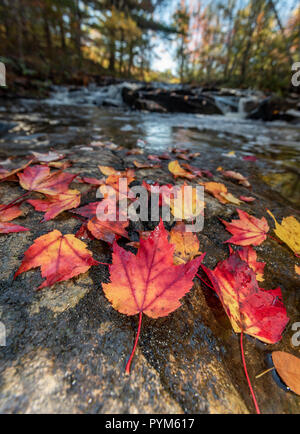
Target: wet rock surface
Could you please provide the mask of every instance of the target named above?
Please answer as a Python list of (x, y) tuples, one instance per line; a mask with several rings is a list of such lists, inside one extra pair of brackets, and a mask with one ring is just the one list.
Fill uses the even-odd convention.
[[(233, 331), (219, 300), (212, 291), (197, 279), (189, 294), (182, 301), (182, 307), (167, 317), (154, 320), (144, 316), (141, 334), (130, 377), (125, 374), (125, 365), (132, 348), (137, 328), (137, 317), (127, 317), (115, 311), (102, 293), (101, 283), (110, 281), (107, 266), (92, 267), (89, 272), (41, 291), (36, 291), (42, 280), (39, 269), (32, 270), (13, 279), (25, 251), (36, 238), (54, 229), (58, 229), (64, 234), (76, 232), (82, 224), (67, 211), (51, 221), (41, 224), (42, 213), (34, 212), (30, 204), (23, 204), (24, 215), (15, 222), (30, 228), (30, 232), (0, 235), (0, 319), (5, 325), (7, 333), (7, 347), (0, 347), (0, 412), (6, 413), (253, 413), (254, 409), (242, 366), (239, 338)], [(266, 262), (264, 288), (270, 289), (280, 285), (290, 321), (285, 330), (282, 341), (275, 345), (266, 345), (250, 337), (245, 337), (244, 347), (249, 373), (262, 413), (300, 413), (299, 397), (283, 388), (273, 374), (269, 373), (256, 380), (255, 376), (270, 366), (270, 353), (275, 350), (282, 350), (300, 356), (300, 348), (292, 345), (292, 324), (300, 319), (299, 277), (293, 270), (297, 260), (288, 247), (269, 238), (257, 249), (258, 259)], [(207, 194), (204, 230), (198, 234), (201, 251), (207, 252), (204, 264), (211, 268), (228, 256), (228, 247), (224, 242), (230, 236), (218, 218), (230, 219), (237, 217), (235, 205), (223, 205)], [(253, 187), (250, 194), (257, 199), (254, 203), (241, 205), (240, 208), (258, 217), (266, 216), (272, 228), (271, 220), (266, 214), (266, 208), (271, 209), (279, 220), (284, 216), (297, 215), (297, 211), (284, 199), (262, 182), (256, 165), (239, 159), (227, 159), (225, 168), (239, 171), (248, 177)], [(109, 165), (119, 169), (131, 168), (133, 160), (145, 161), (146, 154), (141, 156), (126, 155), (126, 150), (109, 150), (86, 145), (73, 147), (67, 156), (74, 164), (68, 171), (86, 176), (101, 177), (97, 164)], [(235, 196), (249, 195), (249, 189), (221, 177), (214, 169), (225, 162), (221, 156), (206, 153), (192, 162), (196, 167), (214, 170), (214, 180), (224, 182)], [(167, 171), (167, 160), (161, 169), (136, 170), (137, 180), (140, 184), (143, 179), (162, 183), (173, 182), (172, 175)], [(102, 262), (110, 262), (111, 254), (107, 244), (98, 240), (86, 241), (95, 258)], [(0, 184), (1, 203), (8, 203), (24, 192), (16, 183), (4, 182)], [(95, 190), (83, 195), (82, 205), (95, 200)], [(86, 193), (86, 185), (72, 183), (75, 187)], [(130, 222), (131, 233), (141, 226)], [(155, 223), (144, 224), (144, 229), (152, 229)]]

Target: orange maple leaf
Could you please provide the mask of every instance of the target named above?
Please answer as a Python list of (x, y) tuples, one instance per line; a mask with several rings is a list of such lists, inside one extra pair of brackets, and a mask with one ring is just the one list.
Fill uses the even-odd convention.
[[(104, 293), (115, 309), (126, 315), (140, 314), (139, 331), (143, 312), (151, 318), (166, 316), (181, 306), (180, 299), (189, 291), (193, 284), (193, 279), (202, 260), (202, 256), (182, 265), (173, 265), (174, 246), (168, 242), (168, 234), (161, 220), (160, 223), (146, 239), (141, 239), (137, 255), (123, 249), (115, 242), (113, 246), (113, 256), (112, 265), (109, 266), (111, 283), (103, 284)], [(129, 372), (130, 365), (136, 345), (136, 341), (133, 352), (127, 364), (126, 371)]]
[(191, 180), (192, 179), (196, 178), (196, 175), (190, 173), (181, 167), (178, 161), (177, 160), (173, 160), (175, 161), (171, 161), (168, 165), (168, 168), (175, 178), (177, 177), (181, 177), (186, 178)]
[(199, 241), (196, 234), (192, 232), (185, 232), (185, 224), (179, 221), (172, 229), (170, 232), (169, 241), (175, 247), (173, 260), (175, 265), (184, 264), (197, 256), (201, 255), (201, 252), (199, 252)]
[(264, 217), (260, 219), (250, 215), (246, 212), (239, 209), (237, 209), (239, 220), (232, 220), (231, 222), (227, 222), (223, 220), (221, 220), (226, 227), (226, 229), (234, 236), (225, 242), (244, 246), (253, 245), (258, 246), (266, 239), (269, 228), (267, 221)]
[(72, 234), (62, 235), (60, 231), (55, 230), (36, 239), (25, 253), (25, 256), (21, 265), (15, 274), (14, 279), (20, 274), (36, 267), (41, 267), (41, 275), (47, 279), (39, 286), (39, 289), (52, 285), (57, 282), (64, 281), (85, 272), (93, 265), (99, 265), (92, 257), (92, 253), (87, 248), (86, 244), (81, 241)]
[(46, 200), (35, 199), (31, 200), (27, 200), (35, 209), (37, 211), (46, 212), (42, 221), (48, 221), (54, 218), (62, 212), (70, 209), (77, 208), (80, 204), (80, 199), (81, 195), (79, 191), (75, 190), (69, 190), (65, 192), (57, 195), (46, 195)]
[(68, 190), (70, 184), (77, 175), (76, 174), (66, 173), (59, 171), (50, 174), (50, 167), (41, 165), (35, 165), (37, 166), (27, 167), (22, 173), (18, 174), (20, 184), (25, 190), (34, 191), (50, 195), (56, 195), (64, 192)]
[(9, 223), (12, 219), (13, 220), (18, 217), (23, 213), (18, 205), (13, 206), (9, 208), (8, 209), (6, 205), (0, 205), (0, 232), (1, 234), (5, 234), (15, 232), (20, 232), (29, 231), (29, 229), (15, 224)]
[(238, 205), (241, 203), (237, 198), (230, 193), (228, 192), (227, 188), (223, 183), (211, 182), (206, 182), (204, 183), (199, 183), (199, 184), (204, 186), (206, 191), (212, 195), (217, 199), (218, 199), (220, 203), (224, 204), (231, 203)]
[[(72, 211), (73, 213), (78, 214), (89, 219), (89, 220), (86, 226), (82, 231), (88, 229), (95, 238), (100, 239), (107, 242), (111, 244), (115, 241), (116, 237), (123, 237), (128, 238), (128, 234), (125, 229), (128, 225), (128, 219), (124, 220), (120, 220), (119, 216), (122, 214), (117, 209), (115, 213), (109, 209), (105, 208), (109, 205), (106, 198), (105, 202), (100, 201), (91, 203), (85, 206)], [(100, 213), (105, 215), (105, 219), (100, 219)], [(114, 202), (112, 202), (113, 208), (114, 211)], [(78, 233), (81, 235), (81, 232)]]

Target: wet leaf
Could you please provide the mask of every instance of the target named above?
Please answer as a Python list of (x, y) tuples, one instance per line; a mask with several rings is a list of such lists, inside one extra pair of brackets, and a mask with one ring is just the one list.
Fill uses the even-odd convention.
[(281, 339), (281, 335), (289, 319), (282, 301), (281, 289), (277, 288), (273, 290), (266, 290), (259, 288), (254, 271), (250, 268), (246, 262), (241, 260), (237, 252), (222, 262), (219, 262), (217, 266), (213, 271), (203, 266), (202, 267), (212, 283), (215, 290), (218, 295), (233, 328), (236, 333), (244, 332), (266, 343), (276, 343)]
[(300, 395), (300, 359), (294, 355), (281, 351), (275, 351), (272, 353), (272, 357), (275, 368), (283, 382), (288, 386), (288, 388), (298, 395)]
[(31, 151), (31, 155), (32, 153), (36, 159), (37, 160), (41, 162), (51, 162), (59, 160), (64, 158), (65, 156), (56, 152), (50, 151), (47, 153), (42, 153)]
[(269, 228), (268, 224), (265, 218), (263, 217), (260, 219), (250, 215), (246, 212), (239, 209), (237, 209), (239, 220), (232, 220), (231, 222), (227, 222), (223, 220), (221, 220), (226, 227), (226, 229), (234, 236), (225, 242), (243, 246), (247, 246), (251, 245), (258, 246), (266, 239)]
[(16, 169), (11, 170), (1, 169), (0, 172), (0, 181), (3, 181), (14, 176), (15, 175), (19, 172), (23, 170), (29, 166), (33, 161), (34, 160), (31, 160), (22, 166)]
[(20, 184), (25, 190), (34, 191), (50, 195), (55, 195), (66, 192), (69, 188), (69, 184), (76, 178), (76, 174), (67, 173), (60, 171), (55, 172), (51, 173), (48, 166), (37, 165), (32, 167), (27, 167), (23, 172), (18, 174)]
[(211, 182), (207, 182), (203, 183), (199, 183), (199, 184), (204, 186), (205, 190), (206, 191), (211, 194), (223, 204), (232, 203), (239, 205), (240, 201), (230, 193), (228, 192), (227, 188), (223, 183)]
[[(255, 250), (254, 250), (252, 246), (248, 246), (237, 249), (237, 252), (242, 260), (246, 262), (253, 271), (255, 272), (257, 281), (264, 281), (263, 272), (264, 274), (264, 268), (266, 264), (266, 263), (257, 261), (257, 254)], [(230, 250), (231, 254), (233, 252), (230, 246)]]
[(197, 176), (188, 172), (180, 166), (179, 162), (177, 160), (173, 160), (175, 161), (170, 162), (168, 166), (169, 171), (172, 173), (175, 178), (177, 177), (181, 177), (189, 179), (193, 179)]
[(240, 199), (245, 202), (252, 202), (256, 200), (254, 197), (248, 196), (240, 196)]
[(133, 161), (135, 162), (133, 162), (136, 167), (140, 169), (153, 168), (160, 168), (161, 166), (161, 164), (142, 163), (136, 160)]
[(188, 186), (184, 183), (181, 187), (177, 186), (176, 188), (177, 194), (175, 195), (182, 199), (179, 201), (171, 197), (171, 199), (167, 194), (163, 194), (163, 199), (165, 203), (169, 204), (172, 215), (176, 218), (180, 220), (189, 220), (193, 219), (204, 212), (205, 204), (202, 200), (196, 189), (196, 188), (191, 187), (188, 192), (184, 188)]
[(118, 214), (116, 219), (114, 214), (109, 221), (109, 215), (107, 215), (107, 220), (101, 220), (95, 216), (88, 222), (87, 227), (92, 234), (95, 238), (100, 239), (106, 242), (112, 244), (119, 237), (129, 238), (126, 229), (129, 223), (128, 220), (124, 221), (119, 221)]
[(110, 266), (110, 278), (111, 282), (107, 284), (103, 284), (104, 293), (115, 309), (124, 314), (129, 315), (134, 315), (142, 312), (152, 318), (157, 318), (162, 316), (166, 316), (181, 306), (180, 300), (191, 288), (193, 284), (193, 279), (203, 258), (201, 257), (197, 258), (186, 264), (174, 266), (173, 261), (174, 246), (168, 242), (168, 234), (164, 227), (162, 220), (159, 224), (146, 240), (141, 239), (137, 255), (123, 249), (115, 242), (113, 246), (113, 260)]
[(300, 224), (296, 218), (292, 216), (286, 217), (282, 219), (281, 225), (277, 222), (273, 214), (268, 210), (267, 211), (270, 216), (274, 219), (275, 227), (274, 231), (278, 238), (282, 240), (295, 254), (300, 255)]
[(37, 289), (51, 286), (57, 282), (68, 280), (73, 277), (85, 272), (93, 265), (99, 264), (92, 257), (92, 253), (88, 250), (86, 244), (81, 241), (72, 234), (62, 235), (60, 231), (55, 230), (36, 239), (26, 252), (22, 264), (15, 274), (15, 278), (22, 273), (37, 267), (41, 267), (41, 275), (47, 279)]
[(173, 261), (175, 265), (185, 264), (197, 256), (202, 254), (199, 250), (199, 241), (196, 234), (192, 232), (185, 232), (185, 223), (179, 222), (171, 229), (169, 237), (169, 242), (175, 246)]
[(9, 208), (5, 209), (7, 207), (4, 205), (0, 205), (0, 234), (6, 234), (16, 232), (20, 232), (29, 231), (30, 229), (14, 224), (10, 223), (8, 223), (23, 214), (18, 204)]
[(203, 174), (201, 170), (196, 167), (191, 165), (187, 163), (183, 163), (182, 166), (183, 167), (193, 174), (199, 177), (202, 177)]
[(69, 190), (63, 193), (56, 195), (46, 196), (46, 199), (42, 200), (36, 199), (31, 200), (27, 200), (35, 209), (37, 211), (45, 212), (44, 216), (43, 221), (48, 221), (55, 218), (58, 215), (64, 211), (76, 208), (80, 205), (81, 195), (79, 191), (75, 190)]
[(226, 177), (226, 178), (230, 178), (238, 181), (238, 183), (246, 187), (251, 187), (251, 186), (246, 177), (245, 177), (241, 174), (239, 172), (231, 171), (222, 171), (222, 175)]

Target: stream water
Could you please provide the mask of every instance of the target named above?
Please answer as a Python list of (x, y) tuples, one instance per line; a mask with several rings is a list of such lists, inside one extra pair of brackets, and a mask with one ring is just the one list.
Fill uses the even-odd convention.
[[(129, 148), (141, 146), (152, 153), (165, 151), (171, 146), (189, 147), (207, 155), (218, 155), (232, 151), (238, 151), (240, 156), (255, 155), (264, 165), (262, 180), (270, 185), (295, 205), (300, 205), (300, 124), (289, 124), (285, 122), (268, 122), (248, 120), (240, 113), (227, 112), (223, 115), (206, 115), (173, 113), (167, 114), (132, 111), (122, 104), (120, 97), (120, 87), (110, 86), (105, 89), (80, 89), (71, 91), (65, 87), (55, 88), (51, 96), (44, 100), (35, 100), (25, 99), (0, 101), (0, 158), (16, 155), (26, 155), (29, 150), (46, 151), (53, 148), (62, 150), (80, 144), (87, 144), (94, 140), (108, 140)], [(105, 97), (119, 106), (111, 107), (95, 105)]]

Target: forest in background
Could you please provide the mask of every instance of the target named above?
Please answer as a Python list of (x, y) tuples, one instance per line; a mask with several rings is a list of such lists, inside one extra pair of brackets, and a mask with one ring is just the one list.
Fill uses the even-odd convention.
[[(283, 17), (282, 10), (286, 2), (279, 0), (211, 0), (43, 0), (2, 0), (0, 4), (0, 59), (11, 72), (9, 80), (19, 77), (54, 83), (88, 83), (102, 76), (150, 81), (156, 80), (204, 85), (221, 85), (235, 87), (249, 87), (280, 92), (289, 90), (292, 64), (299, 60), (300, 46), (300, 7), (297, 1), (289, 4), (288, 16)], [(154, 48), (158, 40), (165, 41), (166, 47), (170, 46), (176, 62), (176, 70), (153, 71)], [(164, 19), (166, 10), (172, 12), (168, 22)]]

